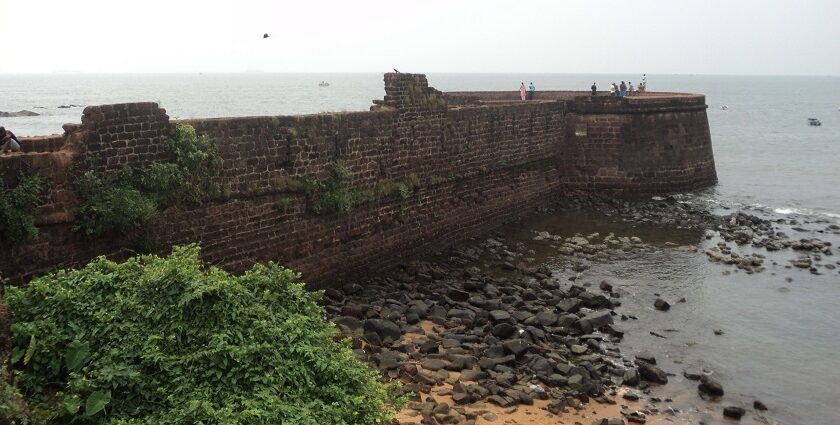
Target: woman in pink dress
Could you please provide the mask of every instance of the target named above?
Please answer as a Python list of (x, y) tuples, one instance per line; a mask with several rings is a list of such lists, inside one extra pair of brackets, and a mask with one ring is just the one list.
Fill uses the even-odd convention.
[(524, 84), (524, 82), (522, 82), (519, 90), (520, 96), (522, 101), (526, 100), (526, 88)]

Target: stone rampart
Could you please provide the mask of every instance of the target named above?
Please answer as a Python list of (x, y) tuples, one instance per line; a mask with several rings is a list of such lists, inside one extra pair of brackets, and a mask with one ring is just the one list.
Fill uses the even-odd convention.
[[(424, 75), (386, 73), (384, 99), (376, 101), (370, 112), (189, 120), (185, 122), (213, 138), (224, 161), (218, 182), (224, 195), (192, 209), (166, 209), (154, 221), (149, 232), (165, 251), (170, 245), (200, 242), (207, 261), (238, 272), (256, 262), (273, 260), (302, 272), (304, 280), (319, 286), (331, 285), (342, 275), (387, 267), (410, 255), (428, 251), (490, 229), (568, 193), (581, 191), (621, 196), (641, 196), (696, 189), (714, 184), (716, 179), (704, 96), (672, 94), (623, 99), (572, 92), (541, 92), (534, 101), (521, 102), (507, 92), (442, 93), (429, 87)], [(175, 124), (155, 103), (88, 106), (79, 125), (65, 125), (65, 135), (22, 140), (27, 153), (0, 156), (0, 177), (8, 188), (22, 171), (47, 175), (52, 183), (38, 212), (39, 239), (17, 247), (2, 246), (0, 274), (20, 281), (57, 267), (78, 266), (98, 255), (123, 256), (130, 254), (125, 241), (114, 237), (87, 237), (73, 231), (75, 196), (67, 177), (70, 170), (83, 164), (105, 173), (166, 159), (161, 143)], [(407, 196), (389, 196), (356, 206), (349, 214), (314, 215), (307, 206), (307, 195), (292, 183), (302, 178), (326, 179), (331, 166), (340, 162), (349, 170), (348, 186), (365, 190), (385, 183), (412, 180), (417, 188)]]

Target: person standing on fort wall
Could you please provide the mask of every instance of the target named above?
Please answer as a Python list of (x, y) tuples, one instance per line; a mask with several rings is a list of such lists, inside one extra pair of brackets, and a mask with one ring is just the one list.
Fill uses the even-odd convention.
[(530, 82), (528, 89), (528, 100), (534, 100), (535, 96), (535, 87), (533, 82)]
[(630, 96), (634, 91), (634, 87), (632, 83), (633, 82), (628, 82), (628, 91), (627, 95)]
[(522, 101), (526, 100), (526, 88), (523, 81), (521, 84), (519, 91), (520, 93), (520, 97)]
[(595, 82), (594, 81), (591, 87), (591, 95), (594, 96), (597, 94), (597, 87)]
[(617, 87), (615, 83), (612, 83), (610, 86), (610, 96), (614, 96), (616, 95)]
[(627, 88), (626, 83), (622, 80), (619, 87), (619, 97), (625, 97)]

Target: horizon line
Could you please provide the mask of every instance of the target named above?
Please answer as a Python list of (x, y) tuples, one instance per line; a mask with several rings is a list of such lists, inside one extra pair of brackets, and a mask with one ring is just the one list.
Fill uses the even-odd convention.
[[(307, 75), (322, 74), (385, 74), (391, 72), (373, 71), (268, 71), (254, 70), (232, 71), (119, 71), (99, 72), (77, 71), (68, 70), (68, 71), (16, 72), (0, 72), (0, 76), (48, 76), (52, 75), (59, 76), (82, 75), (94, 76), (107, 75), (200, 75), (208, 74), (215, 75), (263, 74)], [(698, 76), (747, 77), (751, 76), (760, 77), (840, 77), (840, 74), (750, 74), (728, 73), (675, 73), (671, 72), (659, 73), (627, 72), (536, 72), (504, 71), (482, 72), (456, 71), (426, 71), (422, 72), (404, 72), (411, 74), (457, 74), (480, 75), (616, 75), (627, 74), (631, 75), (642, 74), (657, 76)]]

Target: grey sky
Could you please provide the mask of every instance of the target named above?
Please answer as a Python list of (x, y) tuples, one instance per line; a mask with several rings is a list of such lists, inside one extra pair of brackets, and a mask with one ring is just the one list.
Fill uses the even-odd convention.
[[(112, 0), (56, 0), (26, 1), (4, 0), (0, 3), (2, 54), (0, 73), (34, 73), (64, 71), (96, 72), (237, 72), (254, 69), (270, 72), (343, 72), (384, 71), (394, 67), (407, 72), (681, 73), (686, 74), (785, 74), (840, 75), (840, 0), (766, 1), (746, 0), (710, 1), (658, 0), (616, 1), (580, 0), (528, 1), (461, 0), (412, 2), (395, 1), (161, 0), (127, 2)], [(265, 31), (272, 37), (262, 40)]]

